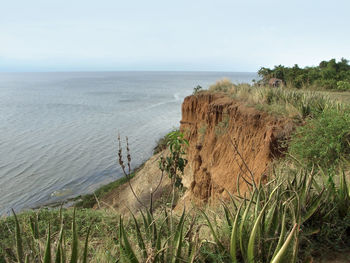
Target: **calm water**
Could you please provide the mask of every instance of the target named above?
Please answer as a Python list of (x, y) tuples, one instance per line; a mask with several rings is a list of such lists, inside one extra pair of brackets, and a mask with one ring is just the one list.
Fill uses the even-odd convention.
[(190, 94), (197, 84), (206, 87), (222, 77), (227, 77), (236, 82), (248, 82), (257, 76), (253, 73), (203, 73), (155, 72), (103, 72), (98, 73), (0, 73), (0, 215), (7, 212), (13, 207), (16, 211), (45, 204), (92, 191), (100, 185), (116, 179), (121, 176), (117, 161), (117, 133), (129, 137), (132, 156), (132, 164), (135, 168), (150, 156), (158, 138), (164, 135), (174, 127), (178, 127), (181, 116), (181, 104), (184, 97)]

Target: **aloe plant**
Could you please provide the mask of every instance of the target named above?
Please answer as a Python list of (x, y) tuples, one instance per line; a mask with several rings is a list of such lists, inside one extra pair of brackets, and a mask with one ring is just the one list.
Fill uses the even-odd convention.
[[(53, 225), (48, 221), (48, 226), (46, 232), (46, 242), (42, 241), (40, 236), (39, 229), (39, 222), (37, 216), (29, 216), (29, 227), (33, 244), (37, 243), (39, 247), (45, 244), (45, 248), (44, 251), (40, 251), (40, 249), (35, 249), (28, 253), (24, 253), (23, 241), (24, 237), (22, 232), (18, 218), (14, 211), (13, 212), (15, 223), (16, 257), (18, 262), (32, 262), (33, 259), (37, 260), (42, 259), (41, 261), (44, 263), (52, 263), (52, 255), (54, 255), (54, 263), (62, 263), (66, 262), (66, 255), (68, 249), (63, 245), (64, 233), (64, 226), (63, 221), (62, 211), (60, 211), (60, 229), (57, 240), (53, 239), (51, 230)], [(77, 231), (76, 221), (75, 214), (75, 208), (73, 212), (72, 227), (72, 235), (71, 256), (70, 263), (77, 263), (80, 255), (83, 263), (88, 263), (88, 251), (89, 239), (88, 241), (91, 225), (89, 227), (85, 238), (85, 242), (84, 249), (81, 251), (78, 246), (79, 239)], [(53, 248), (53, 243), (56, 241), (57, 245)]]

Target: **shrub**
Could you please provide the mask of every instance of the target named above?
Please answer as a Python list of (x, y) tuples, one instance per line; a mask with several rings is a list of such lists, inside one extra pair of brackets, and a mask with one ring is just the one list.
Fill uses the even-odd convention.
[(197, 85), (193, 90), (193, 95), (197, 94), (198, 93), (204, 89), (199, 85)]
[(346, 81), (338, 81), (337, 84), (337, 88), (338, 90), (347, 91), (347, 90), (350, 91), (350, 82)]
[(340, 112), (334, 109), (330, 109), (322, 112), (316, 118), (309, 120), (305, 126), (298, 128), (296, 133), (292, 137), (290, 148), (291, 154), (309, 163), (314, 163), (323, 167), (333, 167), (338, 164), (341, 159), (345, 158), (349, 159), (350, 149), (350, 111), (344, 111)]

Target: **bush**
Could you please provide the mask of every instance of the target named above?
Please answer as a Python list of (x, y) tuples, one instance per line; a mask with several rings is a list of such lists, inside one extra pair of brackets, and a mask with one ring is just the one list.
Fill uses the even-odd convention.
[(202, 91), (204, 89), (199, 85), (197, 85), (193, 90), (193, 95), (194, 95)]
[(350, 112), (346, 111), (340, 112), (334, 109), (330, 109), (322, 112), (316, 118), (309, 120), (305, 126), (298, 128), (296, 133), (292, 137), (290, 147), (290, 151), (293, 156), (300, 158), (309, 164), (314, 163), (323, 167), (333, 167), (337, 165), (342, 158), (350, 159), (349, 157), (350, 151)]
[(337, 89), (339, 90), (346, 91), (350, 91), (350, 82), (346, 81), (338, 81), (337, 84)]

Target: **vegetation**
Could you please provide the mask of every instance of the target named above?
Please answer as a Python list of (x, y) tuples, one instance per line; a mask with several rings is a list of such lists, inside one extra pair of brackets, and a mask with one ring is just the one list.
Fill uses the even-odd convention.
[(228, 80), (225, 79), (217, 82), (209, 88), (209, 92), (222, 92), (227, 94), (227, 95), (244, 102), (257, 108), (268, 112), (274, 114), (286, 116), (300, 120), (304, 120), (307, 118), (312, 118), (319, 115), (322, 112), (329, 109), (342, 110), (349, 108), (348, 103), (342, 103), (337, 99), (333, 98), (332, 95), (315, 91), (310, 91), (282, 88), (284, 87), (276, 88), (267, 86), (263, 87), (256, 85), (252, 86), (248, 84), (234, 84)]
[(271, 78), (277, 78), (283, 80), (288, 87), (303, 88), (310, 88), (340, 90), (350, 90), (350, 68), (349, 61), (343, 58), (338, 62), (334, 59), (327, 61), (322, 61), (318, 66), (301, 68), (297, 64), (292, 67), (287, 67), (280, 65), (276, 66), (272, 69), (263, 67), (257, 72), (262, 79), (262, 83), (266, 86)]
[(173, 132), (179, 131), (179, 129), (177, 128), (172, 128), (174, 129), (163, 137), (160, 138), (157, 143), (153, 150), (153, 153), (154, 155), (159, 153), (166, 149), (168, 145), (169, 141), (169, 134)]
[[(151, 190), (150, 202), (146, 204), (135, 192), (130, 180), (132, 176), (128, 140), (126, 139), (126, 164), (124, 160), (120, 137), (119, 141), (119, 163), (125, 175), (124, 179), (115, 182), (86, 197), (77, 205), (91, 207), (97, 199), (122, 183), (128, 183), (135, 197), (143, 208), (137, 213), (124, 216), (116, 214), (113, 210), (71, 209), (33, 211), (0, 219), (0, 262), (174, 262), (247, 262), (251, 263), (310, 262), (314, 258), (330, 251), (337, 251), (350, 247), (350, 197), (348, 184), (350, 156), (350, 112), (348, 104), (337, 101), (329, 94), (313, 91), (302, 91), (294, 89), (263, 87), (257, 85), (241, 84), (236, 85), (227, 80), (221, 80), (210, 87), (209, 91), (199, 91), (195, 92), (223, 92), (246, 103), (275, 114), (282, 114), (296, 119), (299, 126), (289, 142), (289, 149), (285, 159), (277, 161), (273, 164), (268, 182), (263, 185), (257, 183), (252, 172), (248, 170), (245, 176), (247, 181), (248, 191), (242, 194), (238, 183), (236, 193), (230, 195), (230, 201), (222, 201), (222, 205), (217, 207), (185, 208), (181, 211), (175, 212), (176, 194), (182, 186), (182, 176), (187, 162), (185, 153), (188, 143), (181, 131), (172, 131), (161, 142), (158, 150), (168, 148), (167, 155), (159, 159), (160, 183), (165, 175), (171, 177), (172, 187), (171, 200), (156, 208), (153, 203), (153, 194), (158, 191), (158, 186)], [(217, 137), (225, 131), (226, 118), (216, 126)], [(206, 127), (202, 126), (198, 133), (205, 131)]]
[[(0, 219), (0, 262), (26, 262), (45, 262), (49, 262), (47, 246), (51, 247), (51, 262), (71, 262), (72, 251), (77, 251), (80, 260), (84, 258), (85, 242), (88, 237), (88, 251), (87, 258), (91, 263), (102, 257), (107, 262), (111, 262), (115, 243), (114, 238), (117, 233), (116, 226), (118, 222), (118, 218), (115, 214), (107, 213), (103, 211), (88, 209), (56, 209), (51, 210), (45, 209), (37, 211), (29, 211), (21, 213), (15, 217), (11, 216)], [(56, 260), (57, 253), (60, 253), (60, 261)]]
[(324, 168), (333, 168), (339, 165), (344, 160), (350, 161), (350, 111), (338, 111), (331, 109), (321, 113), (313, 119), (307, 121), (305, 125), (298, 128), (291, 141), (290, 148), (290, 153), (305, 163), (311, 165), (315, 164)]
[[(95, 191), (94, 192), (94, 193), (81, 196), (78, 196), (76, 199), (75, 207), (80, 208), (93, 208), (97, 203), (97, 201), (105, 196), (111, 191), (126, 183), (128, 180), (135, 176), (136, 172), (136, 171), (129, 176), (131, 177), (124, 177), (117, 179), (117, 180), (110, 183), (102, 186)], [(136, 169), (137, 170), (141, 168)]]
[(198, 85), (193, 89), (193, 93), (192, 94), (194, 95), (204, 90), (203, 89), (200, 85)]
[[(350, 212), (350, 200), (348, 187), (344, 173), (331, 175), (323, 170), (310, 170), (302, 167), (296, 163), (285, 163), (277, 165), (271, 181), (264, 185), (252, 186), (249, 194), (242, 195), (238, 192), (229, 202), (222, 203), (222, 210), (183, 211), (181, 216), (170, 214), (172, 208), (166, 207), (154, 213), (149, 209), (141, 211), (139, 215), (133, 215), (129, 218), (123, 218), (116, 215), (108, 215), (104, 212), (84, 209), (75, 211), (70, 210), (54, 211), (45, 210), (21, 214), (18, 218), (18, 225), (16, 217), (8, 217), (0, 222), (2, 255), (4, 263), (5, 258), (10, 262), (16, 261), (20, 258), (28, 258), (27, 262), (52, 262), (58, 253), (67, 260), (54, 262), (66, 262), (73, 257), (73, 251), (83, 263), (86, 256), (92, 262), (147, 262), (297, 262), (311, 256), (315, 247), (318, 251), (345, 247), (349, 246)], [(336, 175), (340, 178), (339, 183), (332, 180)], [(51, 252), (51, 261), (49, 259), (48, 248)], [(11, 235), (5, 235), (10, 231)]]

